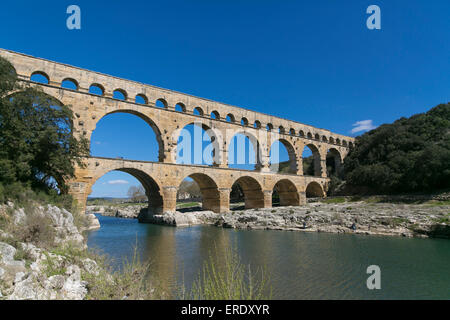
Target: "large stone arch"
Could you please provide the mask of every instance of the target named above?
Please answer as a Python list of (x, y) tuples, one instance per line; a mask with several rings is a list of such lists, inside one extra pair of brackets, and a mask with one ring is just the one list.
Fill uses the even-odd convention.
[(122, 167), (119, 162), (118, 165), (113, 167), (109, 166), (105, 166), (105, 167), (97, 170), (95, 175), (92, 179), (88, 190), (86, 194), (86, 201), (88, 196), (92, 191), (92, 187), (96, 182), (99, 178), (112, 171), (121, 171), (129, 174), (136, 178), (140, 182), (144, 188), (148, 199), (148, 215), (159, 214), (164, 211), (164, 198), (160, 182), (143, 171), (139, 169), (128, 167)]
[(299, 164), (298, 161), (298, 156), (297, 156), (295, 148), (291, 142), (284, 138), (278, 138), (274, 140), (273, 140), (269, 150), (269, 156), (273, 146), (275, 142), (279, 141), (286, 149), (288, 153), (289, 159), (289, 173), (297, 173)]
[(308, 183), (305, 190), (306, 197), (325, 197), (325, 193), (320, 183), (319, 183), (315, 181), (312, 181)]
[[(177, 145), (182, 130), (189, 125), (193, 125), (198, 126), (204, 130), (208, 135), (211, 139), (211, 141), (213, 148), (213, 166), (219, 166), (223, 161), (223, 156), (222, 152), (223, 144), (223, 138), (222, 134), (220, 130), (216, 130), (211, 127), (202, 121), (194, 120), (196, 121), (187, 121), (182, 124), (180, 124), (178, 129), (174, 131), (173, 136), (173, 140)], [(177, 157), (177, 146), (176, 144), (173, 150), (173, 157), (176, 163)]]
[(264, 155), (263, 154), (263, 149), (259, 140), (254, 134), (248, 131), (244, 130), (239, 130), (235, 132), (228, 138), (227, 144), (227, 156), (229, 156), (229, 150), (228, 148), (230, 148), (231, 142), (235, 136), (239, 134), (243, 135), (248, 138), (253, 147), (255, 155), (255, 170), (258, 170), (262, 168)]
[(232, 184), (238, 183), (241, 187), (244, 194), (245, 207), (246, 209), (257, 208), (265, 208), (264, 194), (262, 185), (259, 181), (252, 177), (248, 176), (242, 176), (235, 180)]
[(297, 188), (295, 184), (295, 183), (288, 179), (281, 179), (274, 184), (273, 190), (277, 192), (280, 198), (280, 206), (298, 206), (301, 204), (301, 200), (298, 189)]
[(164, 152), (164, 140), (161, 132), (158, 126), (155, 121), (154, 121), (148, 116), (140, 112), (130, 109), (118, 109), (110, 111), (104, 114), (96, 120), (92, 129), (89, 133), (84, 136), (90, 141), (92, 134), (95, 130), (97, 125), (101, 120), (109, 115), (113, 114), (122, 113), (131, 114), (136, 116), (143, 120), (151, 127), (155, 134), (157, 140), (158, 146), (158, 161), (163, 162), (165, 157)]
[[(223, 205), (221, 202), (221, 195), (217, 184), (214, 179), (206, 174), (202, 173), (193, 173), (184, 178), (190, 178), (194, 180), (198, 185), (200, 189), (202, 196), (202, 210), (210, 210), (216, 212), (223, 212)], [(184, 179), (178, 183), (178, 188), (181, 183)]]

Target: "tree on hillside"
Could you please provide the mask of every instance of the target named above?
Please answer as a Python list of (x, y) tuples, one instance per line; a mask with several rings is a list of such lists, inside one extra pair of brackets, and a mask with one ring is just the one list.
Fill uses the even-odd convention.
[(128, 196), (132, 202), (143, 202), (147, 201), (147, 198), (144, 187), (141, 185), (137, 186), (131, 186), (128, 191)]
[(82, 157), (89, 155), (89, 146), (87, 140), (82, 138), (78, 140), (72, 134), (73, 115), (69, 107), (63, 105), (58, 101), (46, 94), (40, 89), (19, 84), (13, 66), (6, 60), (0, 57), (0, 183), (6, 185), (18, 183), (37, 189), (48, 191), (57, 187), (63, 194), (69, 190), (66, 181), (74, 176), (74, 168), (76, 164), (82, 166)]
[(197, 183), (194, 181), (183, 180), (181, 184), (177, 193), (177, 199), (185, 199), (186, 195), (189, 199), (194, 199), (202, 197), (201, 196), (201, 191)]
[(385, 124), (356, 138), (355, 147), (345, 159), (345, 167), (344, 177), (349, 185), (368, 187), (377, 192), (425, 192), (440, 189), (450, 188), (450, 103), (438, 105), (426, 113), (413, 115), (409, 118), (402, 118), (391, 124)]

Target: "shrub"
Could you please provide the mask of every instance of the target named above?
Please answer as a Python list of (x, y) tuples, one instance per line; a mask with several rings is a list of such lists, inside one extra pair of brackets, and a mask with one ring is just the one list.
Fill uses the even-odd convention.
[(52, 226), (52, 222), (50, 218), (36, 213), (33, 209), (26, 215), (24, 223), (17, 225), (10, 224), (10, 231), (16, 239), (17, 238), (20, 242), (32, 243), (39, 247), (50, 248), (54, 246), (55, 240), (55, 230)]

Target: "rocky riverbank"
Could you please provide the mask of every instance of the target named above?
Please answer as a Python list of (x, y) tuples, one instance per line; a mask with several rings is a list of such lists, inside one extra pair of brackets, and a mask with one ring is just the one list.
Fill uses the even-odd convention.
[(88, 283), (82, 279), (87, 274), (98, 275), (100, 269), (95, 261), (89, 258), (86, 252), (86, 243), (82, 234), (83, 230), (91, 230), (99, 227), (98, 221), (95, 216), (89, 215), (81, 221), (76, 221), (71, 213), (64, 209), (49, 205), (30, 208), (17, 208), (11, 203), (0, 206), (0, 299), (17, 300), (65, 299), (76, 300), (86, 298)]
[(96, 214), (94, 213), (100, 214), (104, 216), (110, 216), (114, 217), (134, 219), (138, 218), (139, 213), (142, 209), (147, 207), (147, 204), (131, 205), (126, 205), (120, 204), (122, 205), (104, 205), (86, 206), (86, 213), (91, 214)]
[(175, 226), (188, 226), (202, 224), (207, 224), (225, 228), (279, 230), (312, 232), (351, 233), (371, 235), (389, 235), (409, 237), (439, 237), (450, 238), (450, 205), (416, 204), (370, 203), (360, 201), (358, 202), (330, 203), (318, 202), (310, 203), (302, 207), (283, 207), (264, 209), (255, 209), (236, 211), (224, 214), (219, 214), (209, 211), (168, 213), (161, 215), (149, 216), (144, 222), (170, 225)]

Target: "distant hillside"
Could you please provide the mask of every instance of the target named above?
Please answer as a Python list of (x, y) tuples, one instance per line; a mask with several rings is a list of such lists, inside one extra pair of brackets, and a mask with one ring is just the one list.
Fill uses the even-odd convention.
[(368, 188), (379, 193), (422, 192), (450, 188), (450, 103), (438, 105), (426, 113), (413, 115), (409, 118), (402, 118), (391, 124), (385, 124), (356, 138), (355, 147), (345, 159), (345, 169), (343, 177), (348, 185)]

